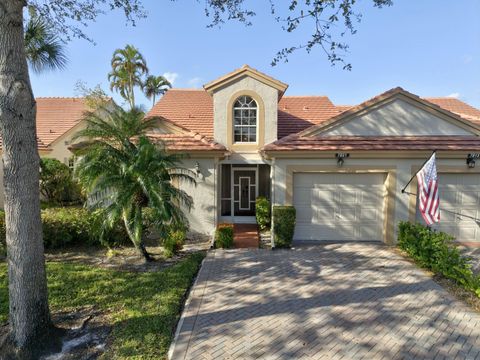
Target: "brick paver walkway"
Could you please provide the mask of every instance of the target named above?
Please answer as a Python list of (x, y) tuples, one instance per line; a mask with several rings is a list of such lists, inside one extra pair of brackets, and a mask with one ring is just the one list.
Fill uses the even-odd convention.
[(383, 245), (350, 243), (301, 247), (294, 250), (245, 250), (213, 251), (208, 254), (188, 301), (173, 348), (172, 359), (418, 359), (480, 359), (480, 315), (454, 299), (421, 271)]

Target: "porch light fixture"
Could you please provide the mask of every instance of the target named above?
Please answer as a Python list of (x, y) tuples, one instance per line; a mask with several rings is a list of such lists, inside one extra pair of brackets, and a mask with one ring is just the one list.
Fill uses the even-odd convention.
[(345, 160), (344, 159), (348, 158), (350, 154), (348, 153), (337, 153), (336, 152), (335, 157), (337, 160), (337, 166), (342, 167), (344, 163)]
[(478, 153), (469, 153), (466, 160), (467, 167), (473, 169), (475, 166), (475, 159), (478, 159), (480, 156), (480, 154)]
[(202, 174), (201, 171), (199, 162), (197, 161), (194, 166), (194, 169), (197, 177), (198, 177)]

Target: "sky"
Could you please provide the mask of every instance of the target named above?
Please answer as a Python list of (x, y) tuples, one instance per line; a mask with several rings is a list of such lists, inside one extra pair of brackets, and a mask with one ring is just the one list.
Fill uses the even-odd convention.
[[(196, 88), (233, 70), (247, 64), (289, 85), (286, 95), (327, 95), (336, 104), (357, 104), (398, 85), (420, 96), (452, 96), (480, 108), (480, 9), (480, 0), (394, 0), (393, 7), (373, 8), (371, 0), (359, 0), (357, 8), (363, 15), (360, 23), (356, 25), (357, 33), (346, 38), (350, 48), (345, 60), (353, 65), (351, 71), (343, 70), (341, 65), (332, 67), (321, 49), (316, 49), (309, 53), (301, 50), (290, 55), (287, 62), (271, 67), (270, 63), (278, 50), (305, 42), (311, 33), (309, 23), (292, 33), (286, 33), (271, 14), (269, 1), (247, 0), (246, 4), (256, 12), (250, 27), (231, 20), (220, 27), (208, 27), (210, 21), (205, 15), (203, 1), (189, 0), (143, 0), (148, 16), (138, 21), (136, 27), (128, 26), (121, 12), (109, 12), (87, 27), (84, 31), (95, 40), (95, 44), (76, 38), (65, 45), (69, 61), (66, 70), (30, 75), (35, 96), (78, 96), (74, 85), (80, 80), (91, 88), (99, 84), (108, 91), (107, 76), (113, 51), (128, 44), (136, 46), (145, 57), (151, 74), (167, 76), (175, 88)], [(138, 102), (149, 108), (152, 102), (140, 96)], [(286, 6), (287, 0), (274, 0), (280, 8)], [(118, 102), (122, 99), (116, 94), (112, 94)]]

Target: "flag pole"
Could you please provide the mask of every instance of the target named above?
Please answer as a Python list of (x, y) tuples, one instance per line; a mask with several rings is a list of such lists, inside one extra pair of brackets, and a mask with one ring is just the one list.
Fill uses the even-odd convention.
[(436, 152), (438, 150), (434, 150), (431, 155), (431, 156), (427, 158), (421, 166), (410, 179), (407, 183), (403, 188), (401, 191), (403, 193), (407, 192), (405, 191), (407, 187), (416, 176), (418, 173), (430, 159)]

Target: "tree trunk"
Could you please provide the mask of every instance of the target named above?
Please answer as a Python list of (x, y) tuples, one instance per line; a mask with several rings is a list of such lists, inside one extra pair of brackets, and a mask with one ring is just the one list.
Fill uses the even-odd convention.
[(9, 319), (13, 344), (22, 354), (35, 353), (37, 348), (41, 345), (52, 328), (48, 302), (43, 240), (40, 213), (39, 186), (39, 157), (37, 149), (36, 128), (35, 124), (36, 106), (31, 87), (24, 48), (23, 21), (23, 8), (27, 2), (19, 0), (1, 0), (0, 5), (0, 129), (2, 136), (5, 198), (6, 235), (9, 282)]
[(147, 251), (144, 244), (143, 239), (143, 227), (142, 214), (141, 207), (138, 208), (134, 207), (132, 209), (123, 211), (123, 217), (124, 223), (127, 233), (135, 247), (138, 251), (140, 256), (147, 262), (154, 261), (150, 255)]

